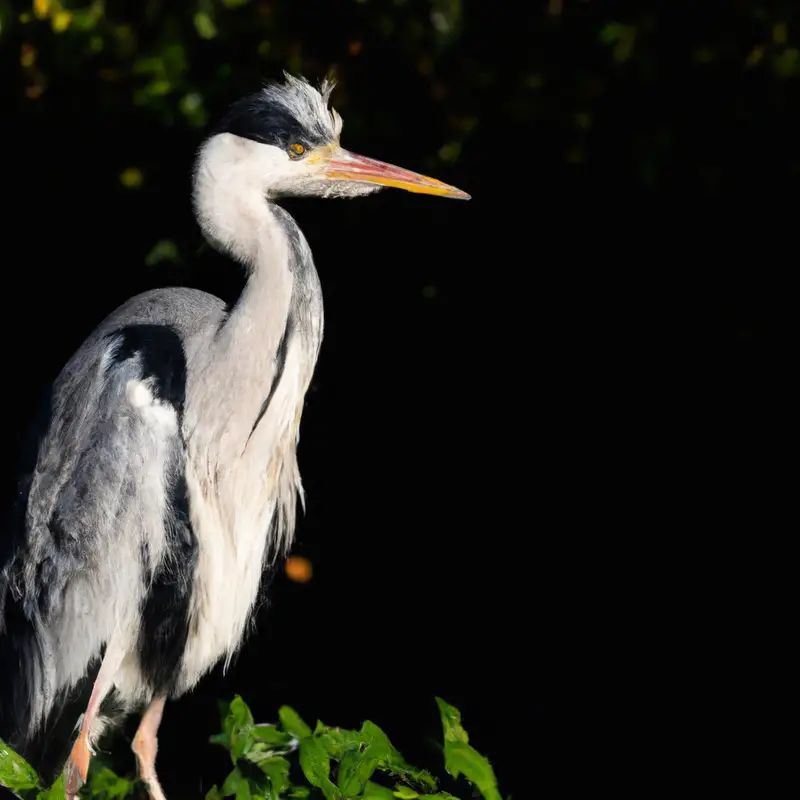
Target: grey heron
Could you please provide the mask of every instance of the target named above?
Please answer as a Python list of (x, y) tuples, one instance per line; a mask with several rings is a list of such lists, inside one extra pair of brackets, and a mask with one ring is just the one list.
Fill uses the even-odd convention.
[(142, 779), (154, 800), (164, 797), (155, 772), (157, 732), (166, 700), (187, 693), (216, 663), (229, 661), (240, 645), (256, 599), (264, 566), (286, 551), (293, 537), (297, 501), (304, 499), (296, 456), (301, 411), (323, 337), (323, 309), (320, 283), (307, 241), (292, 217), (274, 201), (281, 196), (356, 197), (388, 187), (466, 200), (467, 194), (439, 181), (346, 151), (339, 144), (343, 120), (329, 104), (332, 85), (326, 81), (317, 89), (304, 79), (288, 76), (235, 103), (199, 149), (193, 179), (193, 204), (205, 239), (246, 270), (246, 286), (232, 309), (215, 296), (189, 288), (159, 289), (134, 297), (108, 316), (74, 354), (55, 381), (33, 468), (21, 481), (17, 499), (17, 527), (1, 532), (0, 565), (0, 737), (22, 752), (52, 722), (69, 693), (82, 683), (92, 686), (85, 712), (70, 723), (73, 735), (63, 750), (67, 797), (74, 797), (87, 775), (94, 744), (111, 716), (145, 709), (132, 745)]

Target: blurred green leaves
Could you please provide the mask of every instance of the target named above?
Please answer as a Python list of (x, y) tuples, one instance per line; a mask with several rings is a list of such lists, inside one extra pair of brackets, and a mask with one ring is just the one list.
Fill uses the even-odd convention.
[(431, 22), (436, 32), (440, 44), (450, 44), (457, 40), (461, 31), (463, 13), (461, 0), (432, 0)]
[[(182, 4), (153, 0), (140, 4), (114, 4), (99, 0), (31, 0), (15, 10), (9, 0), (0, 0), (0, 38), (19, 48), (22, 80), (18, 82), (22, 102), (36, 103), (42, 111), (59, 92), (75, 97), (76, 113), (128, 113), (132, 106), (155, 125), (199, 129), (209, 122), (209, 108), (218, 108), (268, 75), (278, 75), (284, 68), (316, 79), (360, 55), (365, 47), (380, 48), (382, 44), (402, 43), (419, 63), (424, 63), (432, 86), (442, 95), (436, 67), (438, 60), (452, 58), (443, 50), (461, 40), (465, 18), (461, 0), (426, 0), (427, 14), (419, 15), (419, 5), (401, 0), (373, 4), (364, 17), (359, 0), (342, 0), (334, 17), (344, 23), (322, 36), (316, 35), (316, 48), (301, 31), (322, 23), (318, 8), (309, 0), (300, 0), (290, 5), (251, 0), (191, 0)], [(441, 147), (441, 159), (449, 164), (459, 159), (463, 140), (472, 132), (454, 121), (443, 120), (446, 130), (432, 152)], [(358, 130), (367, 111), (363, 103), (354, 111), (347, 110), (349, 130)], [(347, 105), (347, 93), (341, 88), (336, 102), (340, 110)]]
[(177, 245), (174, 241), (167, 239), (162, 239), (157, 242), (149, 252), (145, 258), (145, 264), (149, 267), (154, 267), (166, 262), (177, 263), (181, 261), (179, 250)]
[(144, 177), (140, 169), (136, 167), (127, 167), (120, 175), (120, 183), (125, 187), (129, 189), (135, 189), (141, 187), (144, 181)]
[(205, 11), (199, 11), (194, 14), (193, 22), (198, 35), (203, 39), (212, 39), (216, 37), (218, 33), (216, 26), (211, 15)]
[[(332, 69), (342, 78), (334, 102), (345, 117), (348, 136), (368, 128), (377, 136), (386, 135), (403, 112), (390, 122), (387, 99), (373, 105), (362, 97), (350, 108), (349, 77), (362, 70), (373, 76), (390, 61), (418, 82), (418, 92), (430, 104), (418, 103), (404, 123), (430, 130), (425, 150), (449, 168), (472, 156), (471, 141), (486, 143), (485, 129), (504, 122), (534, 132), (549, 125), (561, 138), (552, 155), (576, 171), (592, 164), (598, 147), (620, 135), (628, 137), (640, 184), (653, 188), (670, 175), (669, 161), (678, 148), (658, 145), (635, 101), (637, 91), (646, 94), (650, 85), (679, 75), (690, 86), (707, 77), (729, 84), (745, 76), (762, 84), (752, 97), (739, 91), (733, 116), (762, 117), (765, 106), (793, 105), (792, 90), (800, 75), (800, 32), (788, 7), (745, 1), (710, 28), (700, 21), (701, 11), (681, 13), (679, 42), (673, 35), (673, 11), (657, 3), (642, 3), (626, 17), (603, 16), (601, 5), (554, 0), (530, 5), (509, 20), (485, 4), (466, 4), (461, 0), (342, 0), (334, 5), (297, 0), (290, 4), (259, 0), (189, 0), (184, 4), (158, 0), (129, 4), (90, 0), (0, 0), (0, 43), (19, 54), (19, 76), (7, 76), (6, 85), (19, 94), (20, 106), (46, 111), (52, 97), (74, 96), (76, 114), (128, 114), (133, 107), (141, 121), (154, 127), (185, 129), (193, 138), (210, 120), (210, 113), (284, 68), (316, 79)], [(678, 112), (662, 103), (654, 127), (682, 126)], [(503, 24), (512, 27), (507, 48), (486, 45)], [(370, 90), (380, 97), (381, 81), (369, 77)], [(694, 174), (702, 186), (705, 166), (698, 162)], [(385, 92), (397, 92), (389, 77)]]
[(628, 61), (632, 54), (637, 34), (637, 28), (633, 25), (624, 24), (617, 22), (612, 22), (607, 24), (600, 30), (599, 37), (600, 41), (604, 44), (612, 47), (613, 59), (618, 62), (623, 62)]

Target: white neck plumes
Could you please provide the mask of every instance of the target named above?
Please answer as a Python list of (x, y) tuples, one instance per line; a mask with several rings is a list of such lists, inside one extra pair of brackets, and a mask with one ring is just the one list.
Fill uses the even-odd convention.
[(301, 412), (323, 334), (321, 288), (306, 241), (290, 216), (266, 199), (272, 149), (226, 134), (209, 139), (201, 152), (195, 176), (194, 202), (198, 220), (209, 241), (244, 265), (248, 275), (246, 287), (228, 316), (195, 354), (184, 421), (188, 454), (187, 484), (190, 488), (192, 521), (201, 544), (198, 571), (207, 584), (193, 612), (216, 634), (195, 642), (196, 652), (189, 654), (200, 674), (224, 651), (229, 657), (237, 647), (257, 593), (264, 558), (287, 548), (293, 533), (297, 495), (302, 491), (295, 453)]

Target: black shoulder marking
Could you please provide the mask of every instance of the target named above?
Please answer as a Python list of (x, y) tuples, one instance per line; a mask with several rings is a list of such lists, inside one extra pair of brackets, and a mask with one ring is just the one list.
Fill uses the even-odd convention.
[(293, 324), (291, 314), (287, 319), (287, 323), (277, 348), (275, 360), (275, 371), (271, 386), (268, 394), (262, 405), (248, 437), (248, 443), (268, 408), (284, 372), (289, 338), (293, 328)]
[(113, 362), (118, 363), (138, 355), (141, 359), (144, 378), (154, 378), (154, 391), (158, 399), (168, 402), (175, 407), (180, 417), (184, 408), (186, 387), (186, 360), (182, 340), (176, 329), (166, 325), (143, 324), (126, 326), (111, 336), (119, 337), (119, 345)]
[[(166, 471), (166, 495), (164, 515), (165, 537), (165, 551), (156, 564), (152, 562), (151, 555), (145, 547), (141, 556), (149, 589), (142, 606), (142, 619), (139, 637), (139, 657), (142, 670), (153, 691), (159, 693), (171, 691), (179, 671), (189, 633), (189, 615), (194, 573), (198, 552), (198, 543), (190, 522), (188, 489), (185, 478), (185, 453), (182, 440), (177, 438)], [(158, 325), (133, 325), (121, 329), (115, 334), (120, 340), (114, 359), (119, 362), (136, 356), (140, 358), (144, 378), (152, 378), (156, 397), (173, 405), (180, 417), (184, 409), (186, 388), (186, 358), (181, 338), (173, 327)]]
[(213, 131), (214, 134), (229, 133), (240, 137), (286, 149), (293, 143), (299, 143), (309, 148), (326, 144), (328, 140), (317, 131), (309, 129), (303, 125), (283, 106), (269, 102), (262, 94), (256, 93), (239, 100), (231, 106)]
[(195, 567), (198, 555), (198, 544), (189, 518), (189, 499), (185, 476), (185, 465), (182, 461), (177, 467), (177, 474), (168, 487), (167, 505), (165, 510), (166, 552), (158, 565), (153, 570), (146, 547), (143, 556), (145, 571), (150, 577), (149, 591), (143, 604), (139, 643), (139, 657), (142, 670), (153, 691), (168, 694), (172, 691), (185, 650), (190, 628), (189, 616)]

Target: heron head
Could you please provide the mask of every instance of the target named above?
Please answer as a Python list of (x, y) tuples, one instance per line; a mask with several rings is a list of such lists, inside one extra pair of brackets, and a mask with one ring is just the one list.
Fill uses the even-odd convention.
[(465, 192), (436, 180), (386, 163), (352, 153), (342, 148), (339, 142), (342, 128), (342, 118), (328, 105), (333, 84), (325, 80), (318, 89), (303, 79), (286, 75), (284, 83), (271, 83), (255, 94), (244, 98), (233, 105), (217, 127), (208, 144), (226, 150), (226, 166), (237, 165), (267, 195), (311, 195), (323, 197), (349, 197), (369, 194), (387, 186), (414, 192), (469, 200)]

